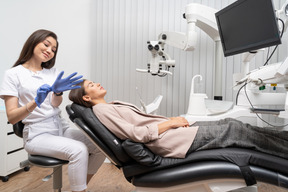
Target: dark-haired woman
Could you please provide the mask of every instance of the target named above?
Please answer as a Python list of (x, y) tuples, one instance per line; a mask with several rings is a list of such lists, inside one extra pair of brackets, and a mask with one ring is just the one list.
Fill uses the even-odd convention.
[(25, 125), (23, 132), (24, 148), (30, 154), (48, 156), (69, 161), (68, 168), (68, 172), (71, 190), (77, 192), (86, 190), (88, 182), (102, 164), (105, 158), (103, 154), (85, 137), (80, 130), (68, 127), (70, 126), (60, 115), (61, 111), (59, 107), (63, 99), (61, 95), (65, 91), (78, 88), (75, 84), (79, 83), (82, 76), (74, 77), (76, 73), (72, 74), (66, 78), (62, 78), (64, 72), (60, 72), (54, 66), (59, 45), (56, 34), (50, 31), (41, 29), (36, 31), (29, 37), (25, 43), (18, 59), (11, 69), (8, 69), (5, 73), (0, 92), (0, 97), (4, 99), (8, 121), (12, 124), (22, 121)]

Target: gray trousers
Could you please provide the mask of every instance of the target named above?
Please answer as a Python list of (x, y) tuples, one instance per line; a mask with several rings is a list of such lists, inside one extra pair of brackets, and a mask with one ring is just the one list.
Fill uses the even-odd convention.
[(279, 131), (274, 128), (269, 127), (265, 128), (261, 128), (256, 126), (253, 126), (234, 119), (228, 118), (223, 120), (215, 121), (202, 121), (197, 122), (192, 126), (199, 126), (199, 128), (195, 138), (190, 148), (187, 153), (188, 154), (194, 151), (197, 151), (210, 149), (232, 147), (246, 148), (282, 157), (288, 159), (288, 131)]

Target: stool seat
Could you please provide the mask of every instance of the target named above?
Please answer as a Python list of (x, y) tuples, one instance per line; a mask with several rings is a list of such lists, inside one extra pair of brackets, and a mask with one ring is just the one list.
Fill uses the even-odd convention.
[(70, 162), (66, 160), (63, 160), (51, 157), (36, 155), (30, 155), (29, 153), (28, 160), (31, 164), (32, 164), (44, 167), (56, 167), (62, 165), (67, 164)]
[[(58, 159), (56, 158), (38, 155), (33, 155), (29, 154), (28, 157), (28, 162), (31, 164), (36, 166), (49, 168), (53, 168), (53, 172), (51, 175), (53, 174), (53, 186), (54, 192), (61, 192), (62, 184), (62, 165), (70, 163), (68, 162), (70, 161)], [(23, 138), (23, 133), (24, 125), (21, 120), (19, 122), (13, 125), (13, 130), (16, 135), (22, 138)]]

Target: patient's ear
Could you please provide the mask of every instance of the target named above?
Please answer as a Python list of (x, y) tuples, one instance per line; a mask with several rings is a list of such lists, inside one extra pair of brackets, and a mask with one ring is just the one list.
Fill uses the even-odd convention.
[(88, 102), (92, 100), (91, 99), (90, 96), (86, 95), (82, 96), (82, 98), (83, 100)]

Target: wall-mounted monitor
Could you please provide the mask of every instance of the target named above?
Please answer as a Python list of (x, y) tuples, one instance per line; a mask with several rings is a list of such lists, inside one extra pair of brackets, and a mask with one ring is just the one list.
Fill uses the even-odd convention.
[(263, 48), (279, 44), (281, 44), (281, 39), (278, 27), (278, 23), (275, 14), (274, 6), (273, 5), (272, 0), (238, 0), (219, 11), (215, 14), (223, 50), (225, 56), (228, 56), (250, 51), (252, 51)]

